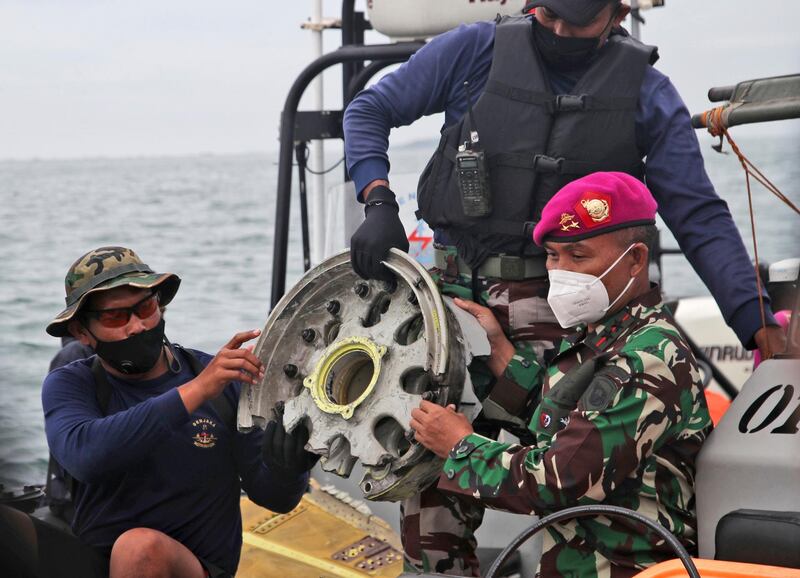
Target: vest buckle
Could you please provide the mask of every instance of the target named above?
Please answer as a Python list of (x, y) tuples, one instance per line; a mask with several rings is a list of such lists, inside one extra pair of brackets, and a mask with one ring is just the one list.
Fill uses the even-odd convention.
[(545, 155), (534, 155), (534, 171), (542, 173), (556, 173), (560, 175), (564, 158), (558, 158), (558, 159)]
[(538, 222), (534, 221), (527, 221), (523, 223), (523, 236), (525, 237), (532, 238), (534, 230)]
[(563, 94), (555, 96), (555, 108), (557, 112), (573, 112), (584, 111), (586, 108), (586, 94), (578, 95)]
[(525, 263), (522, 257), (504, 254), (499, 256), (500, 262), (500, 275), (503, 280), (517, 281), (521, 281), (525, 279)]

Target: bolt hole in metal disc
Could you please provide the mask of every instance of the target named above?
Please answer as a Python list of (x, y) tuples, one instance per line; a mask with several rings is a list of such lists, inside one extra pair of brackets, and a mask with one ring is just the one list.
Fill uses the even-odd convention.
[(340, 322), (334, 320), (329, 322), (325, 327), (324, 333), (324, 337), (326, 345), (333, 343), (338, 336), (340, 330), (341, 324)]
[(375, 437), (384, 448), (388, 452), (395, 458), (399, 457), (406, 453), (411, 447), (411, 443), (407, 440), (404, 428), (393, 418), (389, 416), (385, 416), (376, 423), (374, 430)]
[[(359, 485), (366, 499), (395, 501), (420, 492), (438, 476), (441, 461), (414, 441), (410, 426), (410, 413), (425, 397), (443, 405), (464, 401), (466, 407), (478, 407), (464, 396), (473, 390), (466, 369), (473, 355), (474, 335), (483, 331), (471, 315), (459, 317), (455, 307), (446, 304), (428, 271), (406, 254), (393, 249), (384, 263), (396, 278), (394, 283), (361, 279), (352, 269), (348, 251), (330, 258), (307, 273), (280, 301), (270, 315), (253, 352), (265, 363), (265, 377), (256, 386), (243, 385), (238, 418), (240, 429), (265, 426), (276, 406), (283, 405), (283, 424), (290, 433), (302, 422), (310, 429), (306, 449), (322, 456), (321, 468), (341, 476), (348, 477), (357, 460), (366, 471)], [(467, 338), (463, 331), (471, 323)]]
[(422, 314), (417, 314), (400, 325), (394, 335), (394, 341), (401, 345), (409, 345), (415, 342), (422, 336), (424, 329), (424, 318)]
[(420, 395), (426, 391), (430, 390), (432, 385), (431, 378), (427, 371), (422, 367), (412, 367), (404, 372), (401, 378), (401, 383), (403, 390), (409, 393)]
[(362, 320), (363, 327), (367, 328), (372, 327), (378, 324), (389, 309), (392, 300), (389, 294), (385, 292), (380, 292), (373, 300), (370, 306), (367, 314)]

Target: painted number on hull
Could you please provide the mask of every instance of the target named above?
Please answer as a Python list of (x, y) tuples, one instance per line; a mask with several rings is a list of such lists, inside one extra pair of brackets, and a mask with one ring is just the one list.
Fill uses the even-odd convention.
[[(800, 423), (800, 398), (795, 398), (795, 387), (790, 384), (773, 386), (758, 397), (753, 402), (743, 414), (739, 423), (739, 432), (744, 433), (756, 433), (772, 425), (784, 412), (792, 402), (796, 403), (794, 410), (783, 424), (770, 431), (774, 434), (793, 434), (798, 432), (798, 423)], [(760, 424), (751, 428), (751, 421), (763, 406), (781, 390), (780, 398)]]

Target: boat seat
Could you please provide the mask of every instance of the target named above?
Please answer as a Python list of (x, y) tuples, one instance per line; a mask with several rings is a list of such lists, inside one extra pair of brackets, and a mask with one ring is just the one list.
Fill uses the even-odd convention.
[(717, 526), (715, 536), (715, 559), (756, 564), (770, 564), (783, 567), (800, 569), (800, 512), (790, 512), (747, 509), (740, 509), (729, 513), (721, 518)]

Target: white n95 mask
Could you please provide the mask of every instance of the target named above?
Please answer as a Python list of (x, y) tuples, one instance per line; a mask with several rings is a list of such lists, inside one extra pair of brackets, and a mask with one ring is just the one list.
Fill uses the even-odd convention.
[(616, 266), (634, 245), (632, 244), (598, 277), (593, 275), (558, 269), (551, 269), (548, 273), (550, 285), (547, 300), (557, 320), (561, 327), (567, 329), (583, 323), (592, 323), (601, 319), (612, 306), (621, 298), (634, 282), (633, 276), (619, 295), (610, 304), (608, 293), (601, 279)]

